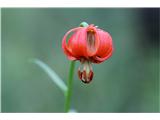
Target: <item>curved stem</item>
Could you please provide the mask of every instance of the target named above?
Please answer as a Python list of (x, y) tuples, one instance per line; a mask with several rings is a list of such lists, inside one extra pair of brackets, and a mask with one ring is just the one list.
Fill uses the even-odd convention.
[(69, 112), (70, 108), (71, 96), (72, 90), (73, 78), (75, 63), (75, 61), (72, 61), (70, 64), (69, 76), (68, 81), (68, 88), (66, 92), (66, 96), (65, 105), (65, 112)]

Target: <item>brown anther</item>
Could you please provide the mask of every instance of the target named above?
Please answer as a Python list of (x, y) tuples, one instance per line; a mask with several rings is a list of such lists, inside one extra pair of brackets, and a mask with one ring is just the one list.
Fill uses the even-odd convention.
[(86, 71), (83, 71), (82, 78), (82, 82), (86, 83), (90, 83), (92, 80), (93, 76), (93, 72), (91, 70), (87, 76)]
[(91, 82), (94, 74), (92, 71), (91, 71), (90, 70), (88, 77), (88, 78)]
[(86, 71), (83, 71), (82, 74), (82, 80), (81, 78), (82, 82), (87, 83), (87, 78)]
[(78, 75), (81, 80), (82, 80), (82, 73), (79, 69), (78, 71)]

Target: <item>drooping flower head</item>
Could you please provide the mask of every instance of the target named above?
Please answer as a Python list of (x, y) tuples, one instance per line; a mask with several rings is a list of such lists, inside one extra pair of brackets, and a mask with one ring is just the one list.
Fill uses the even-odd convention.
[[(78, 75), (82, 82), (87, 83), (91, 82), (93, 77), (93, 72), (91, 64), (93, 63), (98, 64), (108, 59), (112, 54), (113, 50), (112, 39), (109, 33), (104, 31), (103, 30), (98, 28), (92, 24), (84, 27), (79, 26), (81, 27), (74, 28), (68, 31), (64, 36), (62, 42), (62, 47), (64, 52), (70, 61), (71, 60), (79, 60), (81, 63), (83, 67), (84, 68), (79, 67), (78, 71)], [(68, 43), (67, 41), (68, 38)], [(70, 38), (69, 36), (70, 34)]]

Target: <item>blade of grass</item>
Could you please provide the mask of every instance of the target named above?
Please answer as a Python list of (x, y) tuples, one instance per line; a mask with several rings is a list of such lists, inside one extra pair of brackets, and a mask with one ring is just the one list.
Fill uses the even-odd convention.
[(41, 69), (45, 71), (54, 83), (61, 89), (64, 94), (65, 94), (67, 90), (67, 86), (66, 85), (60, 77), (56, 74), (54, 70), (53, 70), (46, 64), (40, 60), (38, 59), (33, 59), (30, 61), (38, 65)]

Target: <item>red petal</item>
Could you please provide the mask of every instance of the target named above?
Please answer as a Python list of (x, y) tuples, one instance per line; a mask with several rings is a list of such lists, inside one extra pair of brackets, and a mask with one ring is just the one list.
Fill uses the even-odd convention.
[(111, 57), (113, 50), (112, 46), (109, 51), (108, 49), (108, 51), (105, 57), (103, 57), (95, 56), (93, 59), (95, 60), (92, 62), (96, 63), (100, 63), (106, 60), (110, 57)]
[(82, 28), (77, 31), (76, 32), (73, 36), (73, 39), (70, 39), (69, 42), (69, 47), (72, 51), (73, 55), (77, 57), (77, 58), (82, 57), (88, 57), (86, 50), (86, 44), (87, 46), (86, 39), (86, 28), (84, 27)]
[[(73, 55), (66, 42), (66, 39), (67, 37), (70, 33), (75, 31), (81, 28), (82, 27), (77, 27), (79, 28), (75, 28), (68, 31), (64, 36), (62, 42), (62, 48), (65, 54), (67, 55), (68, 59), (72, 60), (76, 60), (76, 59)], [(71, 39), (72, 39), (72, 38), (71, 37)]]
[(112, 44), (112, 39), (110, 35), (108, 35), (110, 34), (99, 29), (98, 32), (100, 42), (98, 50), (96, 54), (98, 56), (103, 58), (104, 57), (109, 56), (107, 55), (111, 53), (109, 52), (112, 52), (111, 48), (113, 47)]

